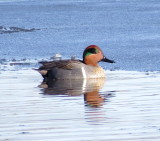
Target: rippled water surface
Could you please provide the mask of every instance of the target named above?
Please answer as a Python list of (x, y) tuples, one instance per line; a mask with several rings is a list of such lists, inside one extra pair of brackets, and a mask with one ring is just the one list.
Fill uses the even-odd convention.
[[(0, 0), (0, 141), (84, 141), (160, 141), (160, 124), (159, 120), (160, 114), (160, 45), (160, 0), (154, 0), (73, 0), (60, 0), (56, 1), (48, 0)], [(116, 64), (99, 63), (106, 71), (107, 80), (86, 80), (72, 81), (68, 80), (60, 81), (53, 81), (45, 83), (39, 73), (33, 69), (39, 67), (39, 61), (52, 59), (53, 55), (57, 53), (61, 53), (63, 59), (69, 58), (74, 55), (77, 58), (82, 58), (83, 51), (85, 47), (92, 44), (95, 44), (101, 47), (104, 53), (107, 57), (116, 61)]]
[(160, 92), (159, 88), (160, 80), (160, 73), (158, 72), (147, 73), (141, 72), (109, 71), (106, 72), (108, 77), (103, 87), (96, 94), (98, 98), (102, 96), (106, 100), (100, 102), (99, 106), (88, 104), (84, 101), (84, 98), (87, 93), (83, 94), (82, 92), (77, 95), (64, 94), (49, 94), (44, 91), (47, 88), (40, 88), (42, 80), (40, 75), (35, 70), (20, 70), (18, 71), (7, 71), (1, 72), (0, 90), (1, 92), (0, 97), (1, 101), (0, 108), (0, 139), (3, 140), (15, 141), (24, 140), (47, 140), (77, 140), (81, 141), (94, 140), (118, 140), (156, 140), (158, 141), (160, 137), (160, 128), (159, 121), (160, 111), (159, 113), (160, 105)]

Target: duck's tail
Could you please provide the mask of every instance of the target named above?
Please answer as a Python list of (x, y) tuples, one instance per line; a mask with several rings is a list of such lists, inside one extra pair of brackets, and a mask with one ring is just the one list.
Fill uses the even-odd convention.
[(48, 70), (44, 70), (36, 69), (33, 68), (33, 70), (38, 71), (43, 77), (47, 77), (46, 76), (48, 72)]

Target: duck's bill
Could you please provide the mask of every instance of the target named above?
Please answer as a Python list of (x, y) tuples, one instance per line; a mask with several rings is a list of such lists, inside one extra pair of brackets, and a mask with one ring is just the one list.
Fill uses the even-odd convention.
[(105, 57), (100, 61), (111, 63), (115, 63), (116, 62)]

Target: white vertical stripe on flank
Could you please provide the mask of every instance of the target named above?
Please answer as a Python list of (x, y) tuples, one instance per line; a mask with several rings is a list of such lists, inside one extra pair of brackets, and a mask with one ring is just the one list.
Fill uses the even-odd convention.
[(86, 78), (86, 73), (84, 67), (81, 68), (83, 77), (85, 80), (87, 77)]
[(83, 83), (82, 88), (83, 92), (85, 92), (87, 80), (85, 79), (87, 78), (86, 73), (84, 67), (81, 68), (83, 77)]

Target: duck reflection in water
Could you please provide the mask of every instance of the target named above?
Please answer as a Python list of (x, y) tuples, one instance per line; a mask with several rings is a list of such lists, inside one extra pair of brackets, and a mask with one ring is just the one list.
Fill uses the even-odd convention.
[(42, 82), (43, 83), (39, 86), (42, 88), (43, 94), (54, 95), (65, 95), (74, 96), (78, 96), (83, 94), (84, 96), (84, 100), (86, 104), (86, 105), (94, 107), (98, 107), (103, 105), (104, 101), (104, 99), (100, 94), (99, 92), (100, 90), (103, 86), (105, 82), (105, 77), (104, 79), (100, 78), (102, 79), (83, 79), (75, 80), (71, 79), (65, 80), (50, 80)]

